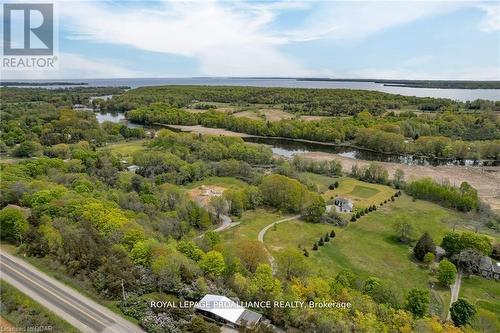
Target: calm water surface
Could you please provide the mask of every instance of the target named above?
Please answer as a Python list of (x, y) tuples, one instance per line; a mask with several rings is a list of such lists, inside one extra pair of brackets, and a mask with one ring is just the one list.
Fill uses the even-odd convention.
[[(377, 91), (408, 96), (445, 98), (462, 101), (479, 99), (500, 100), (500, 90), (488, 89), (442, 89), (420, 88), (413, 88), (393, 86), (385, 86), (379, 83), (369, 82), (327, 81), (298, 81), (294, 79), (266, 79), (260, 78), (256, 79), (246, 78), (132, 78), (130, 79), (95, 79), (63, 80), (67, 82), (86, 82), (90, 86), (128, 86), (132, 88), (144, 86), (171, 85), (213, 85), (271, 87), (306, 88), (333, 89), (356, 89)], [(49, 89), (59, 88), (62, 86), (44, 86)], [(58, 82), (53, 80), (43, 80), (43, 82)]]

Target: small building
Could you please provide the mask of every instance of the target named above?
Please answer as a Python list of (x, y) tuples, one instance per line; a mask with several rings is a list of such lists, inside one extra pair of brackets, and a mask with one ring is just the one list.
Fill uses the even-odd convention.
[(482, 276), (486, 278), (491, 278), (491, 272), (492, 262), (491, 258), (487, 256), (483, 256), (480, 261), (479, 269), (481, 276)]
[(353, 205), (352, 201), (346, 198), (342, 198), (338, 197), (336, 199), (335, 197), (334, 203), (338, 212), (345, 213), (352, 212), (353, 210)]
[(130, 172), (136, 172), (139, 168), (139, 166), (135, 165), (131, 165), (127, 167), (127, 170)]
[(262, 317), (261, 314), (246, 309), (230, 299), (224, 296), (207, 294), (195, 305), (195, 310), (203, 316), (208, 319), (233, 328), (242, 328), (253, 329), (257, 327)]
[(480, 275), (486, 278), (490, 279), (494, 278), (495, 280), (499, 280), (500, 278), (500, 263), (493, 263), (490, 257), (488, 256), (483, 256), (480, 261), (479, 268)]

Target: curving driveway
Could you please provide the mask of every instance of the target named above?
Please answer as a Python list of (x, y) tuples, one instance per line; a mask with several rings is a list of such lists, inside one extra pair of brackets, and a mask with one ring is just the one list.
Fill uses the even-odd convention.
[[(264, 243), (264, 238), (265, 234), (269, 229), (275, 225), (285, 222), (297, 219), (301, 217), (301, 215), (296, 215), (291, 217), (282, 219), (274, 222), (266, 226), (262, 229), (260, 231), (258, 235), (258, 240), (262, 243)], [(276, 267), (275, 260), (271, 254), (264, 245), (264, 250), (267, 252), (272, 269), (275, 274), (276, 271)]]

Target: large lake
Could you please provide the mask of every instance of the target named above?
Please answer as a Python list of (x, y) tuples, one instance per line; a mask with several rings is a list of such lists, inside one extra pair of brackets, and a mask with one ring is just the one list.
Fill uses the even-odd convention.
[[(307, 88), (332, 89), (356, 89), (378, 91), (409, 96), (451, 98), (449, 99), (464, 101), (468, 100), (483, 99), (500, 101), (500, 90), (488, 89), (443, 89), (415, 88), (392, 86), (386, 86), (379, 83), (367, 82), (325, 81), (298, 81), (294, 79), (230, 78), (134, 78), (130, 79), (96, 79), (62, 80), (66, 82), (86, 82), (90, 86), (128, 86), (134, 88), (144, 86), (171, 85), (212, 85), (243, 86), (270, 87)], [(61, 86), (44, 86), (47, 88), (56, 88)], [(58, 82), (53, 80), (43, 80), (43, 82)]]

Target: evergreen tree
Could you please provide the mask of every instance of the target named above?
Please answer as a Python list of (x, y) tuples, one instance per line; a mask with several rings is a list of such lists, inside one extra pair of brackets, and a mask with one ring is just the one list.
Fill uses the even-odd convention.
[(436, 254), (436, 247), (433, 240), (427, 232), (425, 232), (420, 238), (415, 246), (413, 251), (415, 256), (419, 261), (423, 261), (425, 254), (429, 252)]
[(316, 242), (315, 242), (312, 249), (315, 251), (319, 250), (318, 249), (318, 246)]
[(331, 233), (330, 231), (330, 236), (331, 238), (335, 238), (336, 236), (336, 234), (334, 230), (332, 229)]
[(322, 236), (319, 240), (318, 244), (319, 246), (323, 246), (324, 244), (324, 243)]

